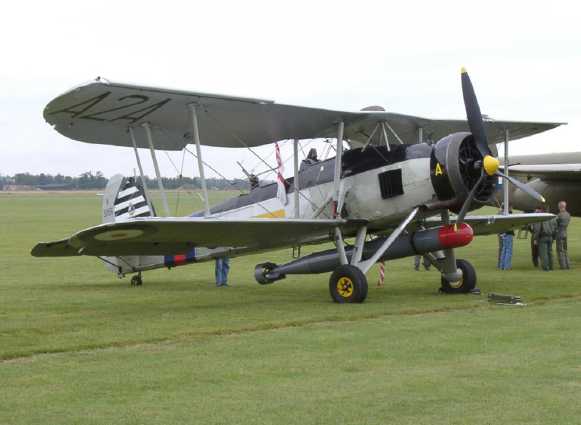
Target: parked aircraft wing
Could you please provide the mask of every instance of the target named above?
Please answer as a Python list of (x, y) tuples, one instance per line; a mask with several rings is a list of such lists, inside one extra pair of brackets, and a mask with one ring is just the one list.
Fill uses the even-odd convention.
[[(116, 83), (99, 79), (80, 86), (54, 99), (45, 107), (44, 117), (58, 132), (72, 139), (85, 142), (121, 146), (132, 146), (127, 126), (133, 127), (138, 147), (149, 148), (142, 123), (149, 122), (156, 148), (164, 150), (180, 150), (192, 141), (192, 123), (190, 105), (196, 105), (201, 143), (205, 145), (224, 147), (241, 147), (262, 145), (285, 139), (307, 139), (336, 136), (336, 123), (343, 120), (345, 124), (345, 138), (355, 146), (364, 144), (379, 122), (386, 121), (405, 144), (416, 144), (418, 128), (422, 126), (424, 137), (435, 141), (452, 132), (468, 130), (465, 120), (435, 120), (388, 112), (365, 111), (351, 112), (278, 104), (270, 100), (237, 97)], [(489, 143), (498, 143), (504, 140), (504, 128), (509, 128), (512, 140), (542, 132), (560, 125), (560, 123), (538, 123), (495, 121), (486, 123)], [(388, 134), (389, 139), (396, 141), (392, 134)]]
[[(526, 214), (499, 215), (482, 215), (466, 216), (464, 222), (469, 224), (473, 229), (475, 235), (486, 235), (497, 234), (516, 229), (528, 224), (550, 220), (556, 216), (549, 213), (530, 213)], [(435, 218), (426, 219), (426, 224), (429, 227), (442, 225), (442, 220)], [(454, 215), (450, 219), (453, 224), (456, 218)]]
[(346, 231), (353, 230), (364, 221), (353, 221), (326, 219), (316, 220), (294, 219), (252, 219), (238, 220), (208, 219), (191, 217), (177, 218), (148, 218), (136, 218), (130, 221), (103, 224), (78, 232), (67, 240), (47, 243), (39, 243), (33, 249), (31, 254), (38, 257), (83, 255), (102, 256), (146, 255), (163, 255), (178, 254), (189, 251), (194, 247), (241, 247), (258, 250), (284, 247), (325, 240), (329, 240), (334, 228), (340, 226)]
[(547, 180), (552, 180), (550, 179), (558, 180), (581, 181), (581, 164), (535, 164), (528, 165), (522, 164), (524, 165), (515, 165), (509, 166), (509, 172), (511, 176), (538, 177)]

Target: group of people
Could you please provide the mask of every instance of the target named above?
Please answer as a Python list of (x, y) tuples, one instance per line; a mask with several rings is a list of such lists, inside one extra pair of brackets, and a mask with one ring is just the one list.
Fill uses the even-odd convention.
[[(558, 206), (559, 211), (555, 219), (529, 225), (528, 228), (531, 234), (531, 250), (532, 260), (535, 267), (539, 267), (545, 271), (553, 270), (553, 242), (556, 242), (556, 248), (560, 269), (570, 269), (570, 264), (567, 249), (567, 229), (571, 219), (571, 214), (566, 210), (567, 205), (565, 201), (559, 201)], [(501, 270), (508, 270), (512, 268), (512, 257), (514, 230), (499, 234), (499, 247), (497, 268)], [(541, 207), (534, 212), (543, 212)]]
[[(558, 205), (559, 211), (555, 219), (530, 225), (531, 236), (531, 252), (533, 264), (538, 267), (540, 262), (541, 270), (548, 271), (553, 270), (553, 242), (556, 241), (556, 250), (560, 268), (563, 269), (570, 269), (570, 264), (568, 255), (567, 240), (567, 229), (571, 219), (571, 215), (566, 209), (567, 205), (565, 201), (561, 201)], [(537, 211), (542, 213), (542, 210)]]

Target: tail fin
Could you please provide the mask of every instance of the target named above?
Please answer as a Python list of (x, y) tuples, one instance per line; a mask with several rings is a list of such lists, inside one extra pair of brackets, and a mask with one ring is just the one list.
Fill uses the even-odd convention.
[(102, 205), (102, 219), (104, 223), (116, 222), (138, 217), (146, 217), (155, 216), (155, 212), (145, 192), (141, 181), (136, 178), (119, 175), (115, 175), (109, 181), (104, 193)]

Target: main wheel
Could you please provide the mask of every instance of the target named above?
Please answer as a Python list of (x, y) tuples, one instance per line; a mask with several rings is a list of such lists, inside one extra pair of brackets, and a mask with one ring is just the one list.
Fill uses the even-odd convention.
[(468, 261), (461, 259), (457, 259), (456, 262), (457, 267), (462, 271), (462, 278), (459, 282), (455, 283), (451, 283), (447, 281), (443, 276), (441, 279), (441, 288), (442, 292), (454, 294), (463, 293), (467, 293), (473, 290), (476, 286), (477, 279), (476, 272), (473, 266)]
[(368, 290), (367, 280), (365, 274), (357, 267), (350, 265), (341, 265), (333, 272), (330, 278), (329, 285), (330, 293), (333, 300), (338, 303), (362, 303), (366, 298)]
[(132, 276), (131, 281), (131, 286), (142, 286), (142, 279), (140, 274), (135, 274), (137, 275)]

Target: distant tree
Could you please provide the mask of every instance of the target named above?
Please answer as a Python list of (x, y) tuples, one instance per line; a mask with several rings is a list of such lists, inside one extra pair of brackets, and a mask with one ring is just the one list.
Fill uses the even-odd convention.
[[(94, 172), (89, 170), (76, 177), (66, 176), (60, 174), (54, 175), (43, 173), (36, 175), (28, 173), (18, 173), (13, 176), (0, 176), (0, 188), (2, 188), (7, 184), (13, 183), (19, 185), (25, 185), (37, 187), (47, 187), (56, 186), (69, 189), (92, 190), (99, 190), (105, 188), (108, 180), (101, 171)], [(213, 190), (250, 190), (249, 182), (245, 179), (234, 179), (208, 178), (206, 181), (208, 189)], [(201, 189), (201, 181), (199, 177), (181, 177), (162, 177), (162, 181), (166, 189), (170, 190), (174, 190), (182, 188), (195, 189)], [(157, 183), (156, 179), (145, 176), (145, 181), (148, 187), (153, 188), (157, 188)], [(262, 184), (266, 184), (270, 181), (263, 181)]]

